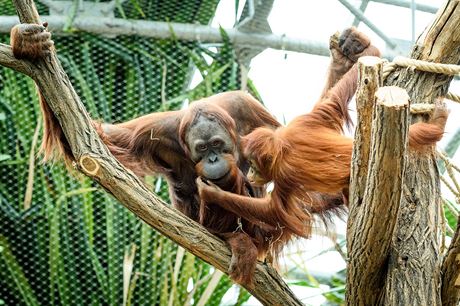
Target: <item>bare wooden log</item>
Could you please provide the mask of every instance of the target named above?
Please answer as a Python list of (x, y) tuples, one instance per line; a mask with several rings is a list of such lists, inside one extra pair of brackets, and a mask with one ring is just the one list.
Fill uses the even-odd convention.
[[(355, 132), (351, 166), (349, 198), (349, 213), (347, 225), (347, 244), (349, 256), (353, 256), (353, 251), (349, 249), (353, 243), (349, 240), (356, 235), (352, 232), (357, 229), (352, 226), (357, 218), (361, 217), (360, 210), (365, 208), (361, 207), (362, 202), (366, 188), (371, 141), (372, 120), (375, 102), (375, 95), (379, 87), (383, 85), (382, 70), (382, 60), (376, 57), (363, 57), (358, 60), (358, 87), (356, 95), (357, 121)], [(349, 270), (348, 278), (357, 276)], [(348, 291), (350, 286), (346, 286)], [(347, 281), (351, 284), (351, 280)]]
[(367, 183), (362, 204), (356, 212), (356, 217), (349, 226), (348, 241), (347, 301), (347, 305), (376, 305), (384, 286), (384, 275), (390, 247), (392, 234), (400, 204), (402, 181), (404, 173), (406, 149), (408, 140), (409, 114), (409, 103), (407, 93), (402, 89), (395, 87), (381, 87), (376, 94), (376, 104), (374, 112), (372, 125), (371, 144), (372, 150), (369, 157), (369, 170), (367, 174)]
[[(95, 131), (92, 126), (90, 118), (54, 53), (49, 58), (32, 63), (24, 62), (32, 71), (29, 75), (33, 78), (61, 125), (72, 150), (75, 160), (79, 161), (78, 168), (98, 182), (104, 188), (112, 194), (127, 208), (148, 224), (195, 255), (226, 273), (230, 262), (230, 251), (223, 241), (211, 234), (202, 226), (171, 208), (146, 188), (139, 178), (125, 168), (112, 156)], [(302, 305), (274, 269), (266, 265), (259, 263), (255, 269), (255, 287), (245, 287), (265, 305)], [(22, 22), (39, 23), (38, 17), (33, 0), (13, 0)]]
[(441, 289), (442, 305), (445, 306), (457, 306), (460, 299), (460, 217), (457, 221), (457, 228), (446, 255), (443, 262), (441, 270), (442, 272), (442, 285)]
[[(385, 305), (439, 305), (451, 297), (440, 295), (441, 282), (441, 263), (442, 257), (440, 253), (441, 218), (439, 208), (441, 198), (439, 176), (433, 148), (422, 152), (409, 152), (404, 181), (403, 195), (388, 268), (387, 285), (385, 291)], [(446, 64), (459, 64), (460, 58), (460, 0), (449, 0), (441, 7), (432, 23), (418, 39), (412, 51), (411, 58)], [(406, 68), (400, 68), (392, 72), (385, 81), (385, 85), (396, 85), (406, 89), (412, 103), (432, 103), (438, 98), (446, 95), (452, 76), (424, 72)], [(412, 122), (427, 120), (427, 115), (413, 115)]]
[(382, 72), (383, 66), (383, 60), (377, 57), (364, 56), (358, 60), (358, 87), (356, 95), (357, 121), (354, 140), (354, 145), (352, 155), (352, 161), (350, 179), (350, 187), (349, 220), (354, 220), (353, 215), (357, 208), (356, 207), (361, 205), (366, 185), (370, 148), (372, 119), (376, 92), (383, 84)]

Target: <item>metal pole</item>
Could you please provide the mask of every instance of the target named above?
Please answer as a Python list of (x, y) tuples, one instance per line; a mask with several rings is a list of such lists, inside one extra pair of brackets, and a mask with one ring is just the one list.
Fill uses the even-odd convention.
[[(161, 39), (165, 39), (172, 38), (185, 41), (196, 41), (205, 44), (222, 43), (223, 40), (219, 29), (203, 25), (174, 23), (102, 17), (101, 18), (85, 17), (76, 17), (71, 26), (73, 30), (86, 32), (94, 34), (114, 36), (121, 35), (133, 35)], [(242, 46), (271, 48), (279, 50), (296, 52), (324, 56), (330, 56), (329, 45), (327, 41), (317, 41), (291, 38), (283, 35), (252, 33), (244, 33), (234, 29), (224, 29), (230, 40), (235, 46)], [(71, 35), (72, 33), (64, 32), (63, 29), (68, 18), (64, 16), (41, 16), (41, 19), (48, 22), (50, 30), (56, 34)], [(18, 16), (0, 16), (0, 33), (9, 33), (13, 26), (19, 23)], [(390, 51), (383, 54), (383, 57), (392, 60), (396, 54)]]
[(411, 35), (412, 44), (414, 44), (415, 40), (415, 6), (416, 8), (415, 0), (411, 0), (411, 19), (412, 25), (411, 23), (412, 29), (412, 37)]
[[(223, 39), (219, 29), (205, 25), (150, 21), (102, 17), (98, 18), (88, 17), (76, 17), (71, 24), (72, 30), (82, 31), (102, 35), (137, 35), (139, 36), (163, 39), (174, 38), (185, 41), (196, 41), (202, 43), (222, 43)], [(329, 56), (329, 44), (325, 41), (317, 41), (291, 38), (284, 35), (280, 35), (259, 33), (246, 33), (233, 29), (224, 29), (230, 40), (235, 46), (242, 46), (268, 48), (305, 53), (324, 56)], [(49, 22), (49, 29), (56, 34), (68, 34), (63, 30), (67, 20), (66, 16), (41, 16), (41, 20)], [(17, 16), (0, 16), (0, 33), (9, 33), (13, 26), (19, 23)]]
[(376, 26), (358, 9), (345, 0), (338, 0), (341, 4), (345, 6), (349, 11), (364, 23), (373, 31), (384, 40), (389, 47), (393, 49), (396, 49), (397, 45), (388, 37)]
[[(362, 0), (359, 10), (364, 13), (367, 7), (370, 0)], [(352, 26), (358, 27), (361, 20), (355, 16), (354, 20), (352, 24)]]
[[(371, 0), (374, 2), (391, 5), (402, 7), (409, 8), (412, 6), (411, 1), (403, 0)], [(415, 9), (421, 11), (434, 14), (438, 11), (437, 7), (430, 6), (428, 5), (415, 3)]]

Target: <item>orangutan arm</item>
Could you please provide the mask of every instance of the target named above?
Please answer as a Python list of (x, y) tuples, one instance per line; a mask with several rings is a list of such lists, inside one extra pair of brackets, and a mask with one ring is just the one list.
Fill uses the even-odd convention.
[(380, 57), (380, 51), (375, 46), (371, 45), (370, 39), (363, 33), (353, 27), (345, 30), (341, 33), (339, 38), (335, 35), (331, 36), (330, 42), (331, 62), (329, 66), (326, 82), (320, 98), (324, 98), (326, 94), (343, 76), (357, 61), (359, 57), (366, 56), (376, 56)]
[(225, 191), (214, 185), (208, 182), (205, 182), (199, 177), (196, 182), (200, 195), (201, 200), (208, 204), (216, 204), (229, 211), (249, 221), (249, 222), (258, 223), (262, 221), (271, 225), (277, 225), (277, 220), (274, 220), (274, 216), (273, 209), (271, 209), (271, 197), (259, 198), (253, 198)]
[[(269, 196), (262, 198), (253, 198), (232, 193), (223, 190), (209, 182), (204, 182), (200, 177), (196, 181), (201, 200), (208, 205), (217, 205), (242, 218), (254, 223), (258, 223), (262, 222), (276, 227), (285, 228), (297, 235), (303, 237), (307, 237), (310, 233), (311, 226), (309, 222), (311, 221), (310, 214), (302, 209), (301, 206), (307, 206), (312, 203), (290, 203), (297, 207), (290, 210), (275, 189)], [(316, 202), (314, 205), (320, 204)]]

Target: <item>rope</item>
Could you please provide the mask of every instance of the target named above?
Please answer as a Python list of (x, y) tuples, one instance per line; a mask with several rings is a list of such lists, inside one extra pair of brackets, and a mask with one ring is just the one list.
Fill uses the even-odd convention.
[(450, 75), (460, 75), (460, 65), (446, 64), (436, 63), (419, 60), (412, 59), (399, 56), (396, 56), (393, 61), (396, 65), (407, 67), (414, 67), (419, 70), (423, 71), (436, 73)]
[(397, 67), (399, 65), (397, 65), (393, 62), (391, 62), (385, 61), (384, 64), (382, 76), (383, 76), (383, 79), (386, 79), (390, 73), (394, 71)]
[(434, 104), (422, 103), (415, 103), (410, 105), (410, 113), (415, 114), (424, 114), (433, 112), (435, 108), (435, 106)]
[(448, 92), (446, 96), (446, 98), (453, 101), (458, 102), (460, 103), (460, 95), (455, 94), (451, 92)]
[[(423, 71), (448, 75), (460, 75), (460, 65), (446, 64), (436, 63), (412, 59), (398, 56), (393, 59), (393, 62), (387, 62), (383, 69), (383, 78), (386, 79), (390, 73), (394, 71), (398, 66), (404, 67), (408, 67), (412, 69), (415, 69)], [(448, 92), (446, 98), (455, 102), (460, 102), (460, 95)], [(412, 106), (411, 111), (412, 113)]]

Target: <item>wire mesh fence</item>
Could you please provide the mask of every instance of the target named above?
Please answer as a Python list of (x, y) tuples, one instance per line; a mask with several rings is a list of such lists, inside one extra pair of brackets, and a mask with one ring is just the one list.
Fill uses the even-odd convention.
[[(245, 290), (233, 291), (231, 281), (224, 275), (147, 226), (91, 180), (76, 173), (71, 173), (60, 163), (40, 164), (39, 147), (42, 123), (35, 86), (31, 79), (3, 67), (0, 71), (0, 304), (13, 305), (221, 305), (226, 294), (231, 291), (237, 306), (248, 300), (250, 296)], [(241, 88), (241, 82), (253, 95), (258, 96), (257, 91), (241, 70), (235, 54), (254, 51), (244, 49), (234, 50), (222, 30), (223, 44), (205, 45), (199, 42), (184, 42), (173, 38), (164, 40), (135, 36), (97, 35), (72, 31), (72, 21), (77, 11), (96, 16), (97, 12), (79, 6), (87, 1), (58, 1), (66, 10), (62, 12), (68, 20), (65, 35), (53, 35), (59, 58), (73, 85), (93, 118), (107, 122), (121, 122), (152, 112), (178, 109), (188, 102), (219, 92)], [(98, 2), (112, 6), (110, 16), (140, 20), (167, 21), (192, 24), (209, 24), (216, 11), (219, 0), (184, 1), (148, 0)], [(325, 297), (334, 303), (343, 303), (344, 274), (343, 270), (340, 277), (323, 280), (333, 288)], [(148, 177), (145, 183), (168, 203), (168, 187), (161, 177)], [(445, 228), (450, 237), (459, 212), (457, 203), (449, 202), (446, 208)], [(0, 0), (0, 16), (15, 16), (16, 12), (10, 1)], [(36, 3), (43, 20), (53, 12), (42, 2)], [(310, 275), (307, 281), (298, 282), (314, 288), (321, 285)], [(342, 254), (345, 239), (343, 238), (332, 247)], [(8, 43), (9, 35), (0, 35), (0, 42)], [(309, 271), (301, 271), (303, 280)]]
[[(0, 70), (0, 304), (13, 305), (219, 305), (223, 296), (232, 285), (228, 278), (148, 227), (92, 181), (75, 173), (70, 175), (61, 163), (41, 165), (37, 154), (42, 126), (37, 94), (34, 83), (26, 77), (7, 69)], [(174, 40), (161, 40), (132, 36), (116, 37), (69, 32), (66, 36), (53, 36), (60, 60), (72, 83), (93, 118), (109, 122), (120, 122), (151, 112), (178, 109), (185, 102), (220, 91), (235, 89), (238, 81), (237, 66), (230, 45), (224, 44), (211, 50), (195, 42), (186, 43)], [(211, 22), (218, 0), (195, 1), (118, 1), (114, 11), (114, 17), (207, 24)], [(149, 177), (146, 183), (167, 201), (168, 193), (166, 184), (158, 177)], [(2, 0), (0, 4), (0, 16), (17, 15), (11, 2)], [(191, 88), (190, 84), (195, 71), (196, 66), (203, 79)], [(40, 14), (45, 21), (49, 11), (47, 6), (37, 3)], [(69, 28), (71, 28), (72, 10), (80, 1), (69, 2)], [(242, 291), (239, 297), (240, 303), (250, 296)], [(8, 35), (2, 35), (0, 41), (8, 44)]]

